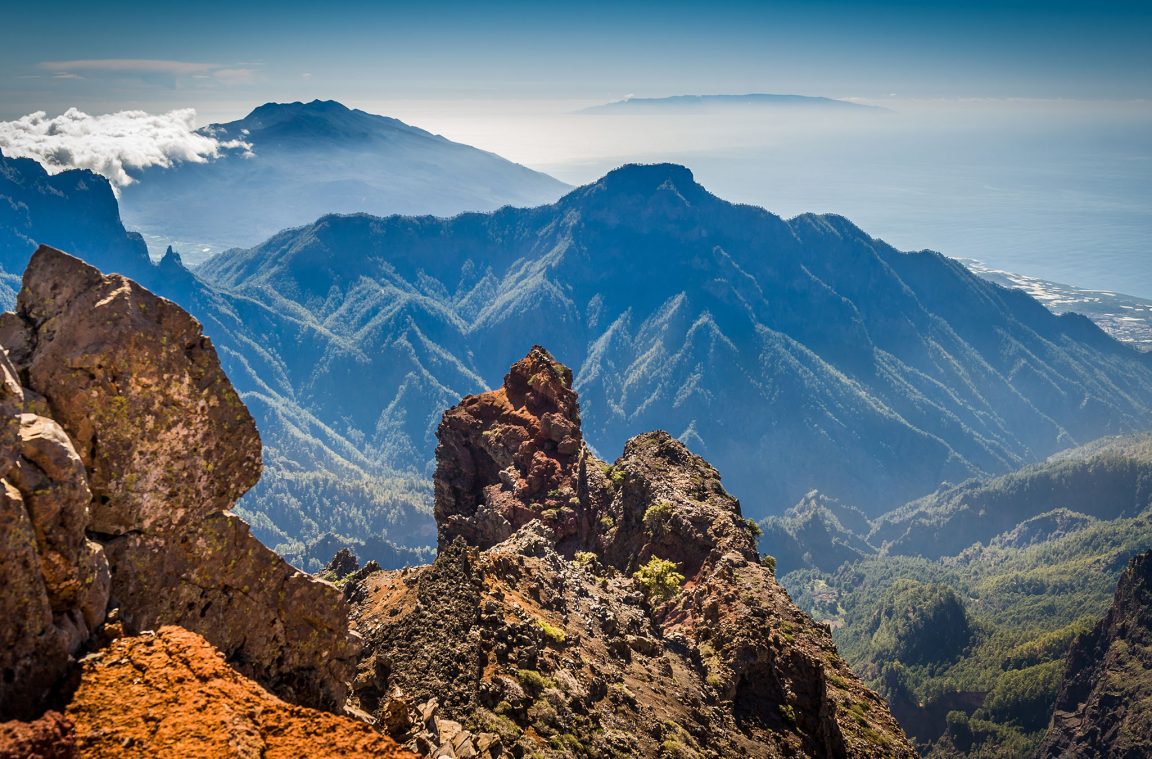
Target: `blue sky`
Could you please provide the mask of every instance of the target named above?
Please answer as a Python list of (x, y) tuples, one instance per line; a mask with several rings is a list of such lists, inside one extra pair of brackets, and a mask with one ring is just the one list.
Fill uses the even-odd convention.
[(210, 118), (240, 115), (259, 102), (324, 97), (367, 102), (409, 99), (614, 99), (629, 94), (652, 96), (689, 92), (783, 92), (877, 99), (893, 95), (915, 98), (995, 97), (1152, 99), (1152, 5), (1146, 2), (818, 2), (500, 3), (322, 3), (314, 2), (84, 3), (68, 1), (53, 3), (22, 2), (6, 9), (0, 35), (0, 120), (38, 110), (56, 113), (74, 105), (92, 112), (193, 106)]

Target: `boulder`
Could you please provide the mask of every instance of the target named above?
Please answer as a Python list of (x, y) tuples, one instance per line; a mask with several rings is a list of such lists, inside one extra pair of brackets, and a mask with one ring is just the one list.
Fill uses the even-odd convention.
[[(21, 380), (1, 383), (0, 409), (24, 405), (22, 394), (31, 397), (44, 416), (24, 415), (0, 430), (0, 442), (9, 441), (18, 451), (0, 445), (0, 463), (12, 461), (10, 481), (30, 494), (22, 498), (29, 520), (11, 522), (9, 541), (25, 544), (29, 527), (38, 539), (37, 557), (49, 606), (81, 627), (67, 634), (64, 648), (74, 652), (109, 606), (116, 607), (127, 634), (175, 623), (202, 634), (239, 669), (290, 702), (336, 711), (343, 707), (358, 645), (347, 629), (346, 606), (339, 590), (297, 571), (251, 536), (246, 525), (227, 510), (259, 479), (262, 450), (254, 422), (220, 367), (216, 352), (197, 321), (179, 307), (119, 275), (106, 276), (72, 256), (42, 245), (28, 263), (15, 313), (0, 315), (0, 341), (7, 349)], [(103, 553), (108, 557), (110, 576), (102, 570)], [(6, 508), (15, 515), (14, 494)]]

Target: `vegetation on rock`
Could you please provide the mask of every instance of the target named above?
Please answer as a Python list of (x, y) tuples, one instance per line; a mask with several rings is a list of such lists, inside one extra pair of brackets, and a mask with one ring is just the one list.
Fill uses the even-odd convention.
[(632, 576), (643, 590), (649, 601), (655, 605), (663, 604), (675, 596), (679, 591), (685, 579), (684, 575), (677, 571), (677, 565), (673, 562), (653, 556), (649, 561), (638, 569)]

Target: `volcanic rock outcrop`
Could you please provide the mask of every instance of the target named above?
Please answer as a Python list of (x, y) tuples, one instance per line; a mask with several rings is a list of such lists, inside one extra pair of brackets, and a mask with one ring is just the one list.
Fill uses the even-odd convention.
[(68, 254), (42, 246), (33, 256), (25, 272), (16, 312), (0, 316), (0, 340), (12, 361), (0, 359), (0, 547), (6, 587), (0, 607), (0, 718), (36, 712), (111, 609), (117, 609), (118, 625), (129, 634), (173, 624), (200, 633), (237, 668), (289, 702), (335, 711), (343, 705), (357, 646), (347, 628), (346, 607), (337, 590), (294, 569), (251, 536), (246, 525), (226, 511), (260, 476), (260, 441), (251, 417), (223, 374), (213, 348), (193, 317), (122, 276), (107, 276)]
[(1113, 604), (1102, 621), (1075, 642), (1067, 658), (1064, 676), (1049, 729), (1038, 751), (1038, 757), (1112, 757), (1123, 759), (1152, 756), (1152, 554), (1152, 550), (1133, 558), (1118, 583)]
[(353, 699), (388, 732), (426, 756), (914, 756), (912, 748), (881, 698), (862, 684), (838, 655), (828, 631), (798, 610), (757, 555), (755, 533), (711, 466), (664, 432), (634, 437), (611, 467), (595, 457), (583, 442), (571, 373), (541, 348), (535, 348), (508, 373), (502, 389), (467, 398), (444, 415), (437, 454), (436, 515), (440, 530), (440, 555), (431, 566), (398, 571), (360, 570), (345, 582), (354, 623), (366, 642), (353, 688)]

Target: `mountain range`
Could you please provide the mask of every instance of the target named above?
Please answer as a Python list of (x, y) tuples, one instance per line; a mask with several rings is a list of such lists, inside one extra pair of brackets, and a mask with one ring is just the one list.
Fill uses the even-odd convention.
[(652, 98), (640, 98), (631, 96), (623, 99), (583, 109), (581, 113), (615, 114), (716, 112), (739, 108), (806, 110), (819, 109), (884, 112), (888, 109), (840, 99), (790, 94), (751, 93), (747, 94), (726, 94), (680, 95)]
[(122, 190), (123, 219), (133, 228), (142, 231), (157, 252), (174, 243), (194, 262), (229, 247), (254, 245), (285, 228), (309, 223), (327, 212), (452, 215), (465, 211), (489, 211), (507, 204), (529, 206), (554, 201), (569, 187), (550, 177), (492, 154), (445, 138), (394, 119), (348, 108), (338, 102), (317, 100), (307, 103), (266, 103), (238, 121), (210, 125), (199, 131), (225, 142), (238, 141), (251, 146), (246, 151), (228, 150), (219, 159), (204, 163), (185, 162), (134, 172), (135, 182)]
[(38, 243), (43, 243), (74, 251), (100, 268), (134, 274), (149, 268), (148, 252), (140, 235), (127, 232), (121, 223), (115, 194), (106, 178), (87, 170), (73, 170), (51, 175), (36, 160), (6, 156), (0, 151), (0, 304), (9, 311), (14, 305), (20, 277)]
[(426, 472), (438, 409), (446, 398), (492, 385), (525, 344), (548, 344), (577, 368), (587, 434), (594, 447), (616, 448), (635, 430), (662, 426), (726, 467), (730, 485), (755, 517), (781, 511), (815, 486), (874, 515), (934, 489), (940, 482), (1007, 470), (1073, 444), (1107, 434), (1142, 429), (1152, 417), (1152, 366), (1137, 352), (1116, 342), (1080, 315), (1056, 316), (1025, 294), (990, 284), (939, 253), (900, 253), (836, 216), (805, 215), (787, 221), (758, 208), (730, 204), (706, 192), (683, 166), (626, 166), (548, 206), (445, 219), (332, 215), (275, 236), (260, 246), (216, 257), (196, 271), (211, 286), (313, 324), (336, 337), (325, 354), (289, 382), (297, 400), (334, 428), (354, 429), (365, 450), (396, 469)]
[(230, 507), (261, 476), (261, 444), (253, 418), (225, 375), (212, 342), (187, 312), (122, 275), (107, 275), (61, 251), (41, 245), (27, 264), (15, 311), (0, 315), (0, 571), (0, 757), (330, 757), (502, 759), (649, 756), (697, 757), (914, 756), (913, 748), (880, 696), (865, 686), (838, 655), (829, 631), (798, 610), (756, 551), (754, 531), (710, 464), (661, 431), (635, 436), (611, 466), (590, 453), (583, 442), (571, 371), (538, 346), (510, 368), (502, 388), (466, 398), (443, 414), (435, 478), (439, 554), (429, 565), (388, 571), (340, 550), (319, 577), (300, 572), (255, 539)]
[[(1152, 364), (1078, 315), (1056, 316), (1024, 293), (993, 285), (937, 252), (900, 253), (838, 216), (809, 214), (786, 220), (758, 208), (728, 203), (702, 188), (684, 166), (625, 166), (549, 205), (453, 217), (334, 215), (278, 233), (256, 247), (230, 250), (191, 270), (171, 251), (155, 264), (145, 261), (143, 241), (120, 224), (111, 190), (95, 174), (65, 173), (50, 181), (75, 183), (66, 199), (34, 189), (47, 180), (34, 164), (4, 159), (5, 173), (34, 178), (11, 183), (9, 206), (30, 208), (10, 224), (11, 275), (30, 250), (26, 240), (56, 241), (108, 269), (127, 273), (197, 315), (218, 346), (222, 363), (256, 418), (265, 442), (265, 476), (238, 507), (260, 538), (299, 564), (316, 568), (340, 545), (356, 544), (362, 556), (393, 564), (414, 560), (413, 549), (432, 543), (430, 476), (438, 414), (458, 397), (497, 385), (505, 368), (533, 344), (546, 344), (576, 369), (586, 439), (594, 449), (615, 450), (637, 431), (662, 427), (725, 469), (727, 484), (753, 518), (779, 513), (815, 488), (872, 516), (937, 489), (941, 482), (1005, 472), (1081, 441), (1146, 428), (1152, 418)], [(48, 219), (84, 216), (91, 239), (63, 240)]]

